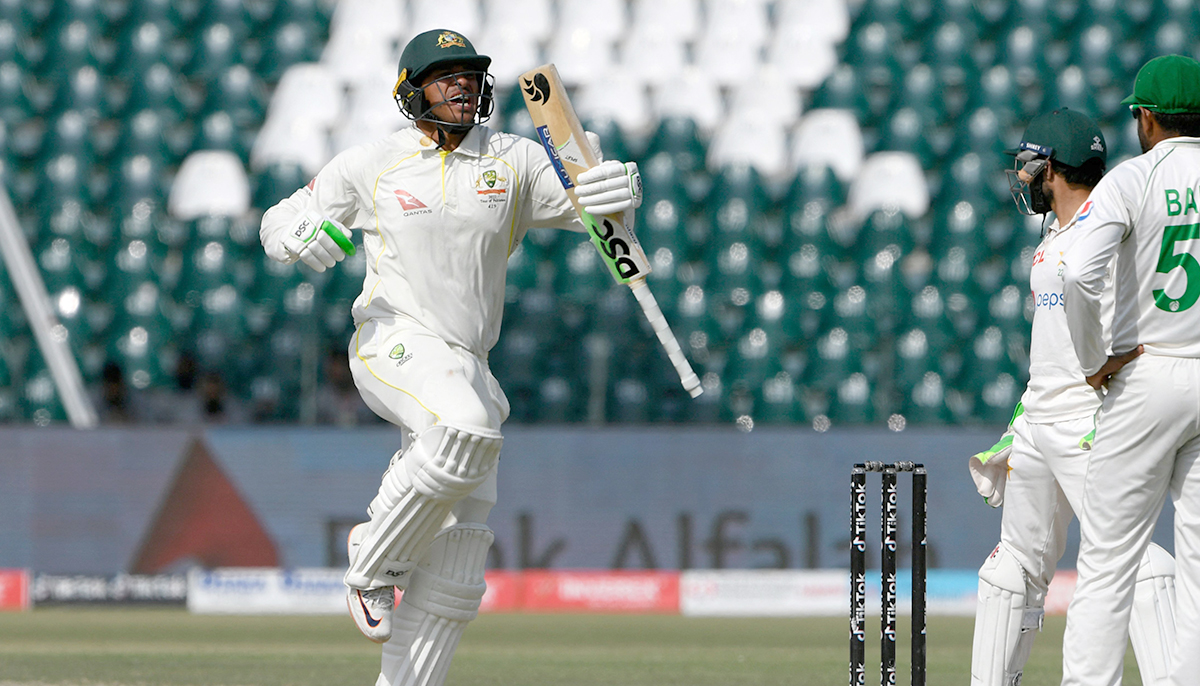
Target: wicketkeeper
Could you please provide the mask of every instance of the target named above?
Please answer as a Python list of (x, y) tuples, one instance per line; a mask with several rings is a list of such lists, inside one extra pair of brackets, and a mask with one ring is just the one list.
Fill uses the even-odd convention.
[[(970, 470), (981, 493), (992, 507), (1003, 506), (1000, 542), (981, 567), (972, 660), (972, 686), (1012, 686), (1018, 684), (1043, 619), (1045, 596), (1065, 547), (1068, 525), (1076, 513), (1083, 517), (1084, 478), (1098, 478), (1087, 473), (1096, 415), (1104, 394), (1088, 385), (1070, 339), (1063, 297), (1063, 254), (1083, 235), (1076, 225), (1093, 211), (1089, 194), (1105, 172), (1107, 153), (1104, 137), (1096, 123), (1082, 113), (1063, 108), (1032, 119), (1015, 151), (1015, 169), (1009, 171), (1011, 189), (1019, 211), (1031, 215), (1053, 212), (1055, 216), (1035, 253), (1030, 278), (1035, 307), (1030, 341), (1030, 380), (1006, 433), (994, 447), (969, 459)], [(1174, 636), (1174, 560), (1166, 551), (1152, 543), (1138, 567), (1133, 644), (1144, 684), (1160, 684), (1167, 678), (1168, 645)], [(1112, 287), (1106, 288), (1107, 321), (1111, 321)], [(1140, 353), (1133, 349), (1127, 360)]]
[[(446, 29), (417, 34), (402, 51), (394, 96), (402, 112), (415, 123), (376, 143), (350, 149), (336, 156), (310, 184), (264, 213), (260, 238), (269, 257), (288, 264), (298, 260), (321, 272), (354, 251), (349, 226), (359, 230), (367, 267), (363, 291), (353, 304), (355, 331), (349, 345), (350, 368), (364, 401), (375, 413), (403, 429), (403, 438), (367, 511), (370, 520), (354, 528), (349, 536), (348, 605), (356, 624), (368, 638), (384, 644), (379, 685), (442, 685), (465, 625), (476, 616), (485, 590), (484, 572), (493, 535), (485, 521), (496, 500), (497, 466), (509, 405), (486, 360), (500, 330), (508, 259), (529, 229), (546, 226), (585, 231), (542, 147), (529, 140), (481, 126), (493, 110), (490, 57), (478, 54), (464, 35)], [(628, 222), (641, 202), (636, 164), (610, 161), (586, 171), (575, 190), (590, 214), (625, 213)], [(405, 591), (393, 614), (395, 587)]]

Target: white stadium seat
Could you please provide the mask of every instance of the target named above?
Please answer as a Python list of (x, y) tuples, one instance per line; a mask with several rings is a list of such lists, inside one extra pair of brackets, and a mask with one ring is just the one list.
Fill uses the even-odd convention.
[(184, 159), (173, 181), (168, 200), (168, 210), (171, 216), (184, 221), (206, 216), (241, 216), (250, 209), (251, 192), (248, 177), (240, 159), (232, 152), (221, 150), (203, 150), (191, 153)]
[(684, 41), (694, 39), (698, 35), (701, 24), (701, 3), (697, 0), (634, 0), (632, 4), (632, 34), (648, 35), (652, 33)]
[(611, 70), (606, 74), (580, 86), (572, 101), (581, 120), (606, 118), (615, 121), (624, 133), (640, 136), (649, 133), (649, 126), (653, 123), (645, 87), (622, 70)]
[(687, 67), (681, 74), (656, 86), (652, 90), (651, 102), (654, 115), (657, 119), (672, 117), (691, 118), (704, 133), (709, 134), (715, 129), (724, 116), (724, 106), (718, 86), (696, 67)]
[(787, 132), (784, 127), (765, 122), (731, 116), (719, 126), (708, 147), (707, 165), (711, 169), (719, 169), (725, 166), (742, 163), (751, 165), (763, 176), (774, 181), (781, 181), (788, 174), (787, 143)]
[(829, 166), (842, 183), (848, 183), (858, 174), (865, 152), (861, 129), (853, 113), (847, 110), (821, 108), (808, 111), (796, 127), (792, 140), (791, 151), (792, 166), (798, 169), (810, 166)]
[(912, 219), (921, 217), (928, 211), (930, 203), (929, 189), (922, 167), (914, 154), (903, 152), (877, 152), (866, 158), (858, 175), (850, 187), (847, 204), (852, 215), (857, 221), (862, 221), (877, 209), (896, 208)]
[[(551, 0), (483, 0), (483, 32), (488, 33), (502, 29), (514, 29), (519, 31), (530, 40), (537, 44), (549, 38), (553, 29), (553, 4)], [(479, 47), (479, 43), (471, 36), (471, 40)]]
[(410, 6), (411, 20), (410, 34), (415, 35), (422, 32), (435, 29), (450, 29), (465, 35), (468, 39), (473, 41), (483, 28), (478, 0), (411, 0)]

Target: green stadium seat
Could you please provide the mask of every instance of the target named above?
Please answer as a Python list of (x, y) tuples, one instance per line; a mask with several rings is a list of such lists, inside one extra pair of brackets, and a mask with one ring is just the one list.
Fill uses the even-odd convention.
[[(961, 294), (951, 289), (945, 291), (937, 285), (929, 284), (912, 297), (907, 326), (919, 329), (923, 334), (927, 348), (937, 354), (956, 344), (961, 335), (956, 324), (961, 314), (958, 310), (963, 306)], [(970, 327), (965, 327), (967, 335), (974, 332), (974, 321), (970, 321)], [(947, 297), (957, 296), (953, 308), (947, 301)]]
[(861, 261), (871, 259), (881, 250), (894, 248), (896, 260), (911, 252), (915, 244), (913, 230), (909, 221), (904, 213), (894, 208), (874, 210), (866, 219), (855, 238), (854, 245), (855, 258)]
[(19, 414), (19, 405), (17, 395), (14, 388), (14, 380), (6, 361), (0, 356), (0, 423), (10, 424), (18, 420)]
[(844, 424), (859, 425), (871, 423), (875, 419), (874, 394), (870, 381), (864, 373), (857, 371), (848, 375), (837, 384), (829, 410), (829, 419), (835, 424)]
[(189, 28), (200, 10), (214, 3), (182, 3), (171, 0), (129, 0), (126, 4), (126, 10), (123, 21), (126, 26), (147, 22), (161, 23), (172, 27)]
[[(191, 79), (199, 81), (212, 81), (234, 65), (244, 63), (239, 32), (244, 30), (244, 24), (230, 23), (219, 21), (204, 25), (199, 41), (195, 44), (192, 55), (183, 72)], [(221, 3), (210, 3), (216, 5)]]
[(804, 422), (806, 418), (801, 398), (801, 391), (792, 375), (786, 371), (781, 370), (763, 381), (758, 388), (758, 395), (756, 399), (754, 418), (756, 423), (776, 425), (789, 425)]
[(708, 295), (703, 287), (697, 284), (693, 284), (686, 287), (677, 299), (671, 324), (673, 331), (688, 357), (706, 363), (709, 355), (715, 351), (720, 350), (724, 344), (724, 337), (715, 315), (716, 309), (710, 305)]
[(277, 82), (287, 68), (296, 63), (316, 61), (320, 57), (318, 48), (323, 38), (319, 29), (315, 24), (290, 21), (273, 29), (265, 41), (262, 57), (256, 66), (259, 75), (267, 81), (272, 83)]
[(956, 255), (955, 259), (961, 259), (971, 264), (979, 262), (993, 252), (984, 229), (985, 219), (984, 215), (991, 207), (981, 199), (962, 199), (952, 204), (948, 203), (937, 209), (931, 237), (930, 249), (936, 260), (947, 259), (951, 251), (956, 249), (962, 252), (961, 258)]
[(605, 159), (627, 161), (634, 159), (623, 131), (614, 119), (606, 117), (590, 118), (583, 122), (585, 130), (595, 133), (600, 137), (601, 147)]
[(834, 326), (816, 339), (811, 362), (806, 369), (804, 381), (805, 385), (820, 391), (831, 392), (840, 381), (859, 369), (861, 352), (853, 347), (848, 332), (834, 321)]
[(68, 417), (62, 405), (52, 376), (39, 353), (34, 352), (30, 357), (29, 362), (24, 372), (20, 401), (20, 415), (31, 420), (37, 426), (47, 426), (53, 423), (65, 423)]
[(99, 39), (104, 33), (104, 28), (80, 19), (76, 19), (63, 23), (49, 26), (41, 30), (45, 38), (45, 46), (44, 55), (38, 67), (38, 76), (57, 79), (84, 66), (91, 66), (103, 71), (106, 66), (103, 58), (107, 59), (109, 55), (98, 50), (100, 43)]
[(952, 421), (953, 417), (947, 404), (945, 380), (937, 371), (926, 371), (916, 383), (902, 387), (905, 399), (901, 409), (908, 423), (923, 425), (936, 425)]
[(642, 158), (648, 160), (661, 153), (667, 153), (680, 173), (684, 175), (701, 170), (704, 166), (707, 153), (705, 142), (695, 122), (691, 119), (678, 117), (666, 117), (661, 120), (651, 137)]
[(234, 65), (218, 75), (210, 85), (201, 112), (210, 116), (218, 112), (224, 112), (228, 114), (235, 128), (240, 132), (256, 130), (263, 122), (268, 97), (263, 83), (257, 75), (244, 65)]
[(126, 118), (141, 110), (150, 109), (158, 111), (169, 124), (186, 117), (187, 109), (180, 96), (185, 90), (182, 74), (163, 62), (157, 62), (144, 69), (127, 75), (128, 93), (122, 104), (121, 112)]
[(854, 351), (864, 351), (874, 346), (879, 328), (874, 316), (875, 309), (867, 290), (858, 284), (836, 293), (833, 298), (833, 323), (848, 334), (848, 344)]
[(299, 164), (291, 163), (276, 163), (267, 166), (253, 175), (252, 182), (254, 186), (253, 203), (254, 207), (264, 211), (290, 195), (310, 181), (312, 177), (305, 172)]
[(86, 174), (96, 158), (93, 143), (93, 128), (94, 120), (85, 112), (78, 110), (66, 110), (47, 122), (49, 126), (42, 143), (40, 155), (43, 161), (48, 162), (61, 156), (72, 156), (79, 166), (79, 171)]
[(1046, 106), (1057, 109), (1065, 107), (1094, 115), (1099, 111), (1097, 102), (1093, 88), (1088, 82), (1085, 72), (1079, 66), (1071, 65), (1059, 73), (1048, 90), (1045, 101)]
[(522, 241), (510, 256), (507, 265), (506, 290), (506, 302), (515, 302), (521, 291), (539, 286), (539, 263), (544, 259), (540, 247), (530, 241)]
[(267, 10), (275, 3), (247, 3), (240, 0), (215, 0), (201, 4), (189, 22), (194, 28), (203, 29), (214, 25), (223, 24), (230, 28), (236, 39), (240, 41), (246, 39), (259, 22), (252, 8), (256, 9), (260, 5), (268, 5)]
[(26, 69), (17, 62), (10, 60), (0, 61), (0, 116), (9, 127), (34, 115), (35, 107), (29, 96), (29, 91), (31, 79)]
[(193, 146), (195, 150), (222, 150), (231, 152), (237, 155), (244, 164), (248, 164), (250, 147), (244, 139), (241, 131), (236, 127), (230, 114), (222, 110), (216, 110), (202, 119)]
[(253, 21), (266, 27), (277, 26), (292, 22), (311, 23), (319, 28), (328, 25), (333, 6), (320, 0), (293, 0), (289, 2), (269, 3), (262, 3), (261, 7), (250, 6)]
[(120, 123), (121, 129), (118, 135), (114, 158), (119, 164), (129, 157), (144, 155), (152, 161), (157, 162), (165, 166), (176, 166), (182, 159), (176, 154), (168, 141), (168, 122), (161, 111), (154, 109), (144, 109), (136, 111), (122, 118)]
[(161, 161), (153, 159), (147, 155), (136, 155), (124, 160), (114, 176), (107, 198), (109, 206), (120, 212), (127, 212), (139, 202), (147, 201), (157, 206), (165, 204), (166, 194), (164, 175), (165, 170)]
[(678, 251), (665, 246), (654, 248), (643, 243), (652, 270), (647, 277), (647, 283), (669, 322), (673, 317), (679, 296), (692, 282), (690, 278), (694, 269), (694, 265), (683, 263)]
[(1005, 336), (1028, 337), (1032, 319), (1032, 296), (1027, 285), (1021, 286), (1010, 283), (993, 292), (988, 302), (989, 325), (998, 327)]
[(973, 93), (972, 107), (989, 109), (997, 115), (1002, 128), (1008, 128), (1026, 120), (1034, 115), (1027, 111), (1023, 103), (1024, 92), (1018, 88), (1012, 71), (1005, 64), (997, 64), (987, 69), (981, 74), (979, 86)]
[(905, 152), (913, 154), (924, 168), (934, 168), (939, 158), (933, 147), (934, 133), (932, 125), (934, 118), (923, 119), (921, 113), (915, 109), (906, 107), (893, 112), (885, 123), (883, 135), (879, 144), (879, 149)]
[(178, 34), (178, 26), (168, 20), (160, 19), (139, 18), (126, 23), (117, 40), (119, 54), (113, 66), (112, 74), (123, 76), (140, 73), (157, 63), (165, 63), (179, 68), (186, 57), (186, 52), (180, 49), (175, 40)]
[(489, 364), (507, 394), (512, 390), (534, 388), (542, 374), (542, 340), (538, 330), (522, 325), (504, 326), (498, 343), (489, 354)]
[(942, 99), (949, 107), (951, 116), (957, 116), (953, 110), (961, 108), (970, 92), (979, 81), (979, 71), (972, 52), (979, 42), (979, 32), (974, 23), (965, 23), (940, 16), (943, 23), (927, 31), (923, 61), (932, 67), (939, 86)]
[(843, 63), (837, 66), (834, 71), (812, 95), (812, 103), (810, 109), (820, 109), (825, 108), (849, 110), (854, 113), (860, 123), (865, 126), (873, 126), (876, 122), (876, 116), (866, 94), (866, 86), (855, 67), (849, 64)]
[(162, 354), (164, 346), (170, 345), (170, 329), (164, 326), (148, 326), (142, 323), (136, 323), (119, 327), (114, 327), (107, 350), (108, 359), (118, 362), (129, 385), (139, 389), (162, 385), (173, 376), (173, 370), (166, 365), (168, 356)]
[(743, 380), (756, 388), (778, 371), (779, 359), (786, 342), (782, 336), (773, 336), (761, 327), (747, 328), (746, 332), (740, 336), (730, 348), (725, 371), (726, 378)]
[(562, 244), (570, 247), (562, 254), (558, 264), (558, 271), (555, 281), (555, 289), (557, 293), (571, 302), (583, 305), (595, 303), (602, 298), (614, 282), (608, 267), (595, 247), (587, 238), (580, 236), (574, 241), (568, 241)]
[(944, 101), (937, 75), (929, 64), (917, 63), (907, 70), (900, 88), (895, 97), (894, 106), (896, 113), (906, 108), (915, 112), (923, 126), (944, 123), (949, 117), (946, 110), (949, 104)]
[(575, 384), (566, 377), (555, 375), (545, 378), (539, 385), (539, 398), (537, 419), (540, 423), (557, 424), (563, 424), (581, 420), (586, 409), (585, 399), (580, 389), (575, 388)]
[[(1010, 158), (1004, 157), (1004, 151), (1013, 147), (1014, 143), (1005, 137), (1011, 134), (1003, 127), (1002, 117), (989, 107), (981, 107), (964, 114), (955, 132), (950, 154), (962, 160), (967, 154), (975, 154), (979, 156), (984, 174), (996, 174), (1001, 161), (1007, 162)], [(985, 176), (984, 183), (989, 179)]]
[(821, 220), (825, 217), (832, 208), (842, 205), (846, 199), (846, 188), (829, 166), (821, 165), (809, 165), (798, 170), (784, 197), (784, 205), (789, 215), (790, 228), (795, 232), (806, 233), (801, 225), (804, 216), (797, 216), (797, 212), (808, 212), (811, 202), (819, 202), (822, 207)]
[[(1125, 83), (1126, 77), (1132, 78), (1135, 74), (1128, 74), (1118, 48), (1124, 42), (1128, 27), (1118, 22), (1105, 21), (1101, 18), (1095, 18), (1099, 20), (1085, 28), (1079, 35), (1073, 37), (1070, 63), (1082, 68), (1087, 84), (1093, 89), (1102, 89), (1119, 85), (1123, 91), (1130, 86)], [(1088, 111), (1089, 116), (1099, 117), (1102, 113), (1095, 111)]]
[[(116, 241), (110, 259), (111, 265), (107, 272), (102, 292), (112, 297), (114, 304), (132, 294), (146, 282), (159, 287), (170, 287), (169, 281), (180, 278), (172, 270), (172, 261), (168, 259), (168, 251), (165, 245), (156, 240), (154, 236), (132, 238), (124, 237)], [(168, 281), (164, 286), (164, 280)]]

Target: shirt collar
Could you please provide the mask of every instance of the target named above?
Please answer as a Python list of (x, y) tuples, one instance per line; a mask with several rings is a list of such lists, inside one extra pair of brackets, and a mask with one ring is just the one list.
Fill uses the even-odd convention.
[[(459, 153), (477, 158), (483, 154), (483, 148), (486, 139), (483, 134), (481, 125), (474, 125), (457, 148), (448, 154)], [(417, 147), (423, 150), (437, 150), (436, 141), (418, 128), (415, 123), (402, 131), (413, 143)]]

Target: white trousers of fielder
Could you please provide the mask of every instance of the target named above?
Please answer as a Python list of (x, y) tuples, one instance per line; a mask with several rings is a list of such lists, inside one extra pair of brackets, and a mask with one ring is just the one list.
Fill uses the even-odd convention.
[(1116, 686), (1120, 683), (1138, 567), (1168, 491), (1175, 505), (1174, 535), (1176, 566), (1176, 639), (1171, 652), (1170, 683), (1180, 686), (1194, 686), (1200, 671), (1200, 467), (1200, 360), (1143, 354), (1111, 378), (1098, 423), (1084, 490), (1077, 588), (1069, 609), (1063, 649), (1063, 686)]

